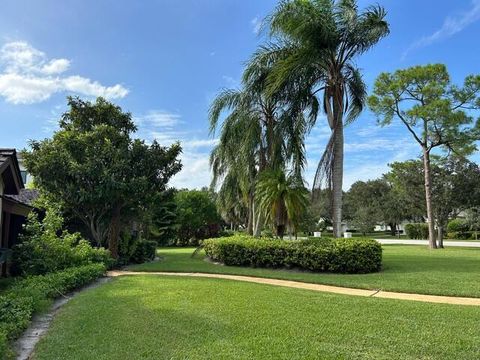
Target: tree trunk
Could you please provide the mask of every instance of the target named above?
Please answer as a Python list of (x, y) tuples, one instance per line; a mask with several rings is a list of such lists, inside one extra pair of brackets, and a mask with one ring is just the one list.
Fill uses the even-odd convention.
[(391, 236), (395, 236), (396, 234), (396, 229), (397, 231), (396, 224), (397, 223), (392, 223), (394, 222), (390, 223), (389, 224), (390, 228), (390, 232)]
[(443, 244), (444, 232), (444, 225), (443, 223), (439, 223), (437, 224), (438, 228), (437, 227), (438, 234), (438, 238), (437, 236), (438, 244), (438, 248), (444, 248)]
[(262, 215), (260, 209), (258, 211), (256, 223), (255, 222), (254, 235), (256, 237), (260, 237), (263, 226), (263, 224), (264, 220)]
[(424, 147), (423, 150), (424, 172), (425, 184), (425, 193), (427, 213), (427, 218), (429, 234), (429, 248), (433, 249), (437, 248), (435, 237), (434, 220), (433, 213), (432, 198), (431, 177), (430, 152)]
[(119, 256), (118, 251), (118, 246), (120, 233), (121, 221), (121, 207), (117, 205), (114, 209), (113, 212), (110, 224), (109, 238), (109, 242), (108, 247), (112, 257), (117, 260)]
[(333, 232), (333, 236), (337, 238), (342, 236), (342, 208), (343, 186), (343, 173), (344, 151), (343, 119), (339, 118), (334, 134), (334, 147), (332, 177), (332, 212)]
[(249, 235), (253, 235), (254, 210), (253, 209), (253, 196), (251, 195), (249, 195), (248, 202), (248, 211), (247, 230), (247, 234)]

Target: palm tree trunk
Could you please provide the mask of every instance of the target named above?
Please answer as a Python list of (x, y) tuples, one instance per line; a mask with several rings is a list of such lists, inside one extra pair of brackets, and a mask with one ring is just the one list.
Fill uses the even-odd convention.
[(254, 231), (254, 236), (256, 237), (260, 237), (263, 226), (264, 219), (261, 212), (261, 210), (259, 207), (257, 214), (257, 216)]
[(333, 233), (334, 237), (341, 237), (342, 227), (342, 214), (343, 180), (344, 145), (343, 124), (343, 119), (337, 119), (338, 122), (334, 131), (334, 149), (332, 175), (332, 211)]
[(431, 176), (430, 152), (424, 147), (423, 148), (424, 173), (425, 183), (425, 190), (426, 200), (427, 216), (429, 235), (429, 248), (434, 249), (438, 248), (437, 247), (435, 236), (434, 221), (432, 201)]
[(252, 235), (253, 233), (254, 212), (253, 207), (253, 196), (251, 195), (249, 195), (248, 202), (248, 212), (247, 227), (247, 231), (248, 235)]

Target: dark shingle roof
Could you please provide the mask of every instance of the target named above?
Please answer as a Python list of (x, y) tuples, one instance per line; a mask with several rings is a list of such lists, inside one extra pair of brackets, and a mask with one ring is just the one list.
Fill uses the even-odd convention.
[(0, 148), (0, 166), (11, 157), (15, 155), (16, 153), (15, 149), (12, 149)]
[(21, 189), (19, 194), (17, 195), (4, 195), (5, 198), (8, 198), (14, 201), (25, 205), (32, 206), (33, 202), (37, 199), (39, 195), (39, 191), (35, 189)]

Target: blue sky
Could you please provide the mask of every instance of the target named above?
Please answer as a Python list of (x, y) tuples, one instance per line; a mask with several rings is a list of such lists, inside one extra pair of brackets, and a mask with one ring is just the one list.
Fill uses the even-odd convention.
[[(258, 23), (277, 5), (275, 0), (198, 0), (126, 1), (110, 0), (44, 1), (3, 0), (0, 16), (0, 147), (24, 148), (30, 139), (41, 139), (51, 135), (61, 114), (65, 109), (66, 95), (77, 94), (86, 98), (105, 96), (132, 113), (139, 127), (138, 136), (149, 141), (155, 138), (165, 146), (179, 139), (184, 147), (183, 161), (185, 169), (173, 179), (173, 185), (180, 187), (201, 187), (209, 184), (208, 154), (216, 139), (208, 134), (207, 110), (212, 99), (221, 88), (238, 86), (243, 64), (263, 39), (258, 33)], [(392, 34), (358, 61), (370, 90), (378, 73), (419, 64), (441, 62), (447, 65), (454, 81), (461, 81), (470, 73), (480, 73), (480, 53), (477, 48), (480, 31), (480, 0), (446, 1), (378, 0), (387, 10)], [(389, 162), (405, 160), (419, 155), (419, 150), (409, 135), (400, 125), (380, 128), (375, 125), (375, 118), (367, 110), (346, 132), (345, 189), (355, 181), (374, 178), (387, 171)], [(307, 142), (308, 162), (306, 178), (309, 183), (328, 136), (325, 120), (320, 117)], [(360, 7), (370, 5), (371, 1), (359, 0)]]

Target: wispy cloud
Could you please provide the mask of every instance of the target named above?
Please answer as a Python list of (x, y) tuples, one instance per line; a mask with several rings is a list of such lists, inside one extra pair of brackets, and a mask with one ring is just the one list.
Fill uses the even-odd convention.
[(253, 33), (256, 35), (257, 35), (260, 33), (262, 26), (262, 20), (257, 16), (251, 20), (250, 24), (252, 28)]
[(457, 14), (454, 16), (449, 16), (445, 19), (441, 28), (429, 35), (421, 38), (416, 41), (406, 49), (402, 56), (403, 60), (412, 51), (416, 49), (428, 46), (434, 43), (450, 37), (462, 31), (471, 24), (479, 20), (480, 20), (480, 0), (472, 0), (470, 9)]
[(240, 82), (236, 79), (232, 77), (227, 75), (223, 75), (222, 77), (223, 81), (227, 84), (228, 87), (233, 88), (238, 87)]
[(145, 115), (135, 118), (135, 121), (137, 124), (151, 127), (155, 127), (168, 128), (170, 129), (182, 123), (181, 118), (179, 114), (169, 112), (162, 110), (149, 110)]
[(202, 132), (191, 129), (187, 126), (189, 121), (184, 120), (180, 114), (176, 112), (171, 112), (164, 110), (151, 110), (142, 115), (135, 118), (138, 128), (137, 136), (144, 139), (148, 142), (155, 140), (164, 146), (168, 146), (176, 142), (180, 142), (182, 149), (182, 153), (180, 156), (183, 166), (182, 170), (171, 179), (171, 185), (180, 188), (199, 188), (209, 185), (211, 180), (211, 173), (209, 163), (209, 158), (212, 147), (218, 144), (218, 139), (213, 139), (206, 137), (202, 137)]
[(55, 59), (49, 59), (45, 53), (33, 47), (25, 42), (17, 41), (4, 44), (0, 49), (0, 96), (4, 97), (7, 102), (14, 104), (30, 104), (44, 101), (50, 98), (53, 94), (61, 92), (69, 92), (89, 96), (102, 96), (108, 99), (122, 98), (128, 94), (128, 89), (119, 84), (111, 86), (105, 86), (96, 81), (77, 75), (67, 76), (63, 74), (71, 67), (71, 61), (63, 58)]

